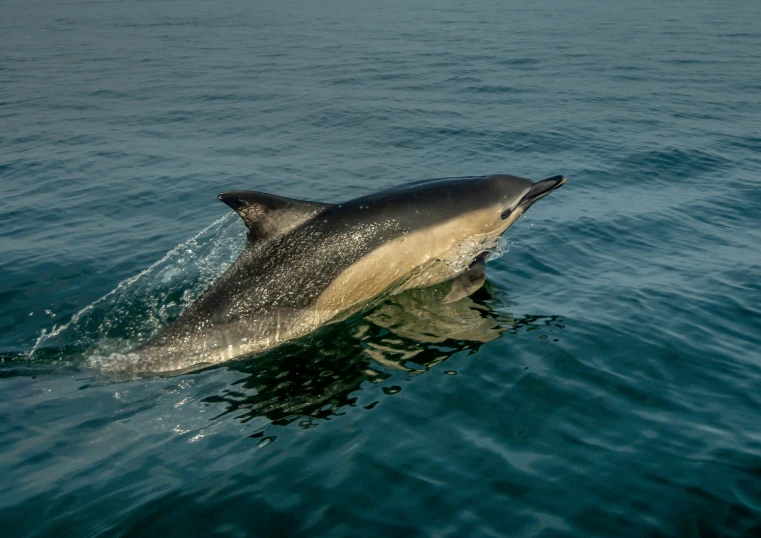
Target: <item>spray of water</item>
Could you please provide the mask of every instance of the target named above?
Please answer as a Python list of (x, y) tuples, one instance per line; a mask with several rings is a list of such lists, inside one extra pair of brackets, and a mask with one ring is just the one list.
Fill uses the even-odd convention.
[(83, 308), (62, 325), (54, 325), (49, 331), (43, 330), (27, 356), (28, 360), (40, 360), (45, 349), (44, 359), (61, 359), (63, 354), (80, 354), (123, 352), (149, 337), (177, 316), (234, 262), (245, 244), (245, 229), (232, 212), (211, 224), (186, 241), (175, 247), (159, 260), (138, 274), (121, 282), (110, 292)]

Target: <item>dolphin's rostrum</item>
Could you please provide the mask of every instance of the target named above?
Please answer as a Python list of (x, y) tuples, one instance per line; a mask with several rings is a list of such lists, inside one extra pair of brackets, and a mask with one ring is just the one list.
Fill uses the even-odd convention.
[(379, 191), (337, 205), (297, 200), (251, 191), (229, 191), (217, 197), (240, 215), (248, 229), (247, 245), (232, 267), (173, 323), (127, 355), (113, 356), (106, 369), (125, 374), (180, 373), (265, 349), (306, 334), (325, 323), (347, 317), (385, 294), (441, 283), (462, 275), (467, 293), (475, 290), (473, 274), (483, 276), (484, 254), (530, 205), (567, 181), (564, 176), (556, 176), (539, 182), (508, 175), (425, 180)]

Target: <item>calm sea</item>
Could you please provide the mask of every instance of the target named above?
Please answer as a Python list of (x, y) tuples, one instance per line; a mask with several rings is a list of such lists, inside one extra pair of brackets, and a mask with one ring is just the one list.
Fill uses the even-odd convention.
[[(272, 2), (4, 0), (0, 6), (0, 535), (5, 537), (282, 536), (755, 536), (761, 533), (761, 11), (758, 0), (458, 2), (440, 1)], [(488, 284), (472, 297), (441, 306), (431, 290), (413, 291), (263, 355), (178, 377), (114, 382), (88, 368), (92, 355), (130, 348), (167, 324), (233, 261), (244, 244), (244, 227), (215, 196), (225, 190), (248, 189), (332, 203), (411, 180), (506, 172), (537, 179), (564, 173), (569, 183), (536, 206), (507, 233), (507, 253), (487, 265)]]

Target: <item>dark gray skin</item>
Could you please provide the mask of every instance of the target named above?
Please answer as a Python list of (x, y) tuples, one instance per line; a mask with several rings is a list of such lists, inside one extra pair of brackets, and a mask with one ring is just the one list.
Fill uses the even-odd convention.
[(299, 201), (251, 191), (237, 191), (220, 194), (219, 199), (239, 213), (249, 229), (247, 246), (231, 268), (174, 322), (127, 356), (115, 369), (129, 374), (180, 373), (251, 352), (251, 348), (239, 347), (240, 342), (259, 341), (252, 349), (263, 349), (310, 331), (326, 321), (316, 313), (313, 325), (302, 321), (321, 295), (342, 273), (379, 247), (416, 231), (430, 229), (486, 207), (495, 207), (495, 220), (508, 219), (519, 207), (523, 212), (536, 201), (564, 183), (566, 178), (558, 176), (536, 183), (528, 179), (504, 175), (427, 180), (387, 189), (336, 205)]

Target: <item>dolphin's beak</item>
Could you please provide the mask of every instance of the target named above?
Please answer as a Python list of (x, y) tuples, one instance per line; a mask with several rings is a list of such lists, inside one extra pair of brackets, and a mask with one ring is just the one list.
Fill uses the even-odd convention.
[(537, 201), (561, 186), (566, 182), (566, 177), (559, 175), (534, 183), (529, 192), (525, 195), (519, 203), (518, 206), (523, 208), (524, 212)]

